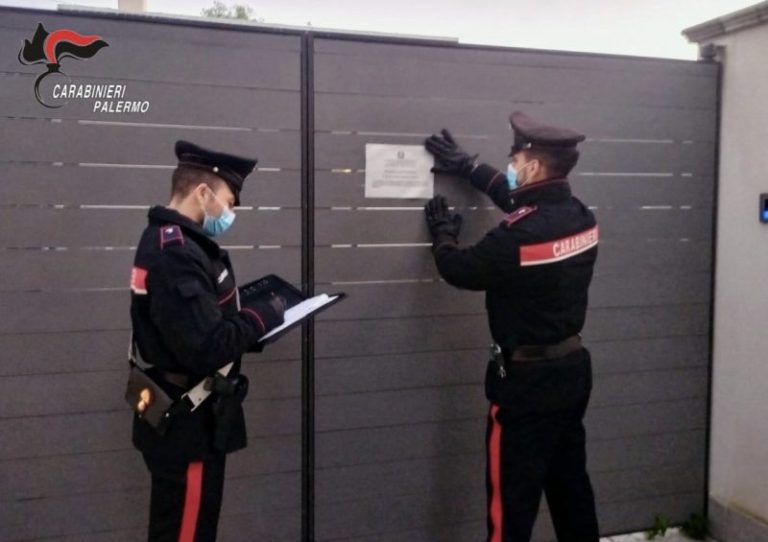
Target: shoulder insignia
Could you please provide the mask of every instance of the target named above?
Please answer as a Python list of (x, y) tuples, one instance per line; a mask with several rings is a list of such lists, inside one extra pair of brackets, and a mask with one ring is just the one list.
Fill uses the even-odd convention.
[(515, 223), (536, 211), (538, 207), (532, 206), (525, 206), (519, 208), (505, 217), (504, 223), (507, 227), (511, 227)]
[(160, 228), (160, 250), (164, 249), (166, 246), (179, 245), (183, 245), (185, 241), (184, 240), (183, 234), (180, 226), (176, 225), (165, 225)]

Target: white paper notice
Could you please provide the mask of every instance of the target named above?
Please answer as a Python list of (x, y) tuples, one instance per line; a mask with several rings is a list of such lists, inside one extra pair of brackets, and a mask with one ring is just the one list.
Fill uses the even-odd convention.
[(366, 144), (365, 187), (365, 198), (429, 199), (433, 197), (434, 189), (434, 175), (429, 171), (434, 164), (433, 158), (422, 145), (408, 145)]

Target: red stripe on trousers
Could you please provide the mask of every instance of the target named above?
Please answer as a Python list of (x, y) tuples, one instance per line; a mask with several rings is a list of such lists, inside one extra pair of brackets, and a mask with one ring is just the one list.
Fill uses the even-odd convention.
[(492, 492), (491, 499), (489, 503), (489, 515), (493, 526), (492, 535), (489, 542), (502, 542), (502, 525), (503, 519), (501, 489), (501, 427), (495, 417), (500, 407), (492, 404), (490, 410), (490, 415), (492, 422), (492, 427), (488, 444), (488, 457)]
[(193, 462), (189, 464), (187, 472), (186, 491), (182, 523), (179, 538), (179, 542), (194, 542), (195, 534), (198, 518), (200, 508), (203, 471), (203, 462)]

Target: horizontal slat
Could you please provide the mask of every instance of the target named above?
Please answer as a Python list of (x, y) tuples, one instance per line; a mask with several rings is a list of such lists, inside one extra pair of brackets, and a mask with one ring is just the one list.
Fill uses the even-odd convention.
[(683, 271), (650, 278), (639, 273), (632, 275), (611, 274), (599, 275), (595, 277), (589, 290), (590, 306), (596, 308), (692, 303), (705, 304), (710, 302), (711, 272), (687, 272)]
[(315, 391), (318, 396), (332, 396), (351, 393), (362, 393), (370, 391), (414, 388), (413, 389), (464, 385), (470, 383), (478, 384), (482, 381), (487, 353), (487, 348), (474, 350), (414, 353), (405, 354), (342, 358), (321, 358), (316, 361)]
[[(329, 311), (319, 317), (316, 326), (317, 355), (323, 357), (358, 356), (362, 355), (486, 348), (490, 341), (486, 315), (482, 314), (459, 316), (434, 316), (430, 318), (403, 317), (394, 319), (350, 320), (333, 321), (329, 319), (333, 313)], [(589, 311), (584, 336), (586, 342), (625, 339), (703, 335), (708, 332), (709, 316), (707, 305), (682, 305), (674, 306), (593, 309)]]
[[(294, 520), (302, 513), (296, 507), (283, 509), (264, 509), (259, 507), (246, 514), (230, 515), (224, 510), (220, 518), (218, 533), (218, 539), (224, 542), (239, 542), (244, 535), (253, 540), (268, 540), (272, 542), (294, 542), (300, 538), (300, 524)], [(139, 539), (146, 539), (146, 528), (142, 524), (126, 529), (100, 529), (94, 532), (80, 532), (55, 537), (56, 542), (134, 542)], [(225, 489), (225, 502), (227, 502), (227, 490)], [(140, 510), (140, 514), (146, 513), (146, 510)]]
[[(349, 298), (327, 317), (336, 319), (413, 317), (422, 316), (484, 313), (484, 295), (479, 293), (457, 290), (443, 282), (429, 283), (338, 284), (318, 287), (322, 290), (347, 292)], [(666, 274), (652, 279), (638, 274), (627, 276), (616, 274), (595, 277), (590, 290), (590, 306), (594, 309), (609, 307), (634, 307), (638, 306), (709, 302), (711, 276), (707, 272), (687, 273)], [(371, 303), (372, 298), (378, 300), (375, 304)], [(433, 278), (433, 274), (422, 276)], [(369, 278), (361, 275), (360, 280)], [(393, 276), (388, 278), (397, 279), (401, 277)]]
[[(0, 221), (14, 224), (14, 228), (0, 229), (0, 247), (125, 247), (136, 246), (147, 223), (147, 209), (104, 209), (6, 208), (0, 210)], [(222, 245), (286, 245), (295, 246), (300, 245), (301, 213), (299, 209), (259, 210), (238, 210), (236, 226), (216, 239)]]
[[(434, 495), (446, 492), (474, 495), (478, 500), (485, 497), (483, 473), (486, 465), (485, 454), (476, 453), (451, 457), (436, 461), (432, 458), (414, 459), (374, 465), (360, 465), (318, 470), (316, 493), (318, 500), (326, 504), (354, 501), (362, 496), (380, 499), (383, 505), (398, 500), (401, 496), (425, 493)], [(698, 491), (704, 485), (703, 464), (687, 463), (632, 470), (591, 473), (598, 504), (603, 505), (610, 502), (623, 502), (683, 492), (684, 493)]]
[(396, 500), (384, 503), (375, 498), (364, 494), (357, 501), (331, 504), (318, 502), (316, 508), (316, 529), (318, 541), (344, 540), (360, 536), (367, 540), (375, 534), (390, 531), (394, 525), (399, 529), (406, 529), (423, 526), (434, 521), (436, 510), (439, 518), (451, 518), (453, 522), (474, 519), (481, 515), (485, 505), (485, 499), (467, 499), (466, 494), (442, 493), (438, 506), (433, 496), (422, 493), (418, 494), (405, 495)]
[(649, 403), (687, 399), (701, 399), (706, 397), (708, 377), (708, 368), (705, 366), (692, 369), (666, 370), (609, 375), (596, 374), (593, 379), (593, 390), (590, 405), (594, 408), (608, 406), (638, 404), (645, 402)]
[[(23, 501), (69, 495), (103, 493), (114, 491), (132, 491), (149, 488), (150, 482), (140, 453), (132, 447), (108, 452), (40, 457), (29, 457), (0, 461), (0, 476), (4, 481), (4, 491), (0, 501)], [(255, 437), (250, 435), (248, 448), (228, 457), (227, 478), (251, 478), (272, 473), (300, 471), (301, 458), (300, 454), (301, 444), (298, 436)], [(50, 472), (57, 472), (58, 476), (52, 477)]]
[[(479, 384), (452, 387), (449, 391), (433, 388), (415, 389), (317, 397), (317, 431), (325, 431), (359, 429), (370, 426), (407, 425), (430, 422), (465, 419), (483, 414), (487, 408), (487, 402)], [(641, 434), (704, 429), (706, 416), (705, 400), (700, 394), (693, 398), (673, 398), (665, 401), (629, 404), (610, 404), (604, 399), (601, 405), (594, 405), (588, 410), (587, 421), (592, 437), (599, 439), (621, 438)]]
[[(57, 21), (74, 25), (74, 30), (85, 35), (95, 34), (100, 36), (110, 45), (97, 52), (94, 57), (78, 63), (63, 58), (61, 71), (71, 76), (108, 78), (127, 82), (130, 90), (130, 80), (147, 80), (180, 83), (298, 90), (300, 82), (300, 58), (298, 50), (285, 50), (298, 44), (299, 37), (284, 37), (285, 42), (272, 49), (259, 47), (265, 41), (253, 32), (235, 32), (225, 43), (201, 39), (202, 32), (189, 28), (174, 40), (166, 38), (145, 39), (142, 33), (148, 25), (132, 24), (134, 32), (127, 33), (125, 28), (120, 34), (113, 34), (98, 20), (68, 19), (66, 23), (56, 15), (42, 21), (49, 32), (54, 31)], [(39, 21), (38, 17), (29, 17), (25, 29), (5, 28), (0, 43), (4, 50), (18, 51), (26, 38), (31, 40)], [(0, 64), (0, 71), (27, 73), (42, 73), (41, 65), (21, 66), (15, 55), (5, 55)], [(266, 43), (279, 42), (272, 36), (266, 38)], [(214, 30), (203, 35), (217, 34)], [(180, 61), (180, 59), (194, 59), (194, 61)]]
[[(146, 520), (146, 511), (149, 501), (148, 490), (102, 493), (94, 495), (71, 495), (9, 503), (0, 510), (0, 540), (35, 539), (62, 534), (94, 531), (101, 529), (116, 529), (128, 527), (144, 527)], [(244, 507), (259, 508), (265, 510), (297, 507), (300, 488), (298, 473), (263, 475), (259, 480), (245, 479), (230, 479), (225, 491), (238, 495), (237, 499), (226, 499), (225, 509), (231, 513), (245, 513)]]
[[(421, 209), (411, 210), (317, 210), (316, 215), (316, 239), (318, 245), (355, 244), (425, 243), (431, 241)], [(678, 239), (683, 238), (705, 240), (710, 239), (712, 214), (710, 209), (672, 210), (643, 210), (637, 208), (628, 210), (597, 209), (596, 213), (602, 239), (612, 240), (617, 238), (635, 243), (649, 239)], [(462, 245), (478, 242), (486, 232), (500, 223), (502, 218), (498, 211), (477, 210), (463, 213), (465, 219), (460, 238)]]
[(476, 47), (450, 43), (437, 47), (427, 46), (411, 43), (405, 44), (368, 42), (361, 40), (354, 41), (324, 38), (315, 40), (314, 46), (316, 54), (327, 56), (334, 55), (352, 57), (372, 58), (389, 61), (395, 63), (404, 58), (459, 63), (469, 63), (488, 66), (489, 71), (496, 65), (525, 65), (572, 70), (577, 69), (644, 73), (648, 76), (670, 74), (680, 75), (684, 74), (715, 77), (717, 73), (716, 66), (706, 63), (656, 58), (645, 58), (630, 56), (573, 53), (533, 49)]
[[(149, 101), (149, 106), (145, 113), (105, 113), (95, 110), (95, 99), (70, 99), (65, 106), (55, 110), (43, 108), (34, 98), (33, 91), (35, 80), (42, 71), (39, 67), (29, 69), (18, 66), (29, 73), (1, 72), (0, 110), (5, 117), (52, 118), (70, 121), (143, 123), (166, 124), (190, 127), (183, 129), (191, 139), (201, 131), (223, 127), (281, 129), (298, 129), (300, 122), (300, 96), (298, 90), (280, 90), (135, 80), (128, 82), (120, 78), (73, 77), (65, 84), (102, 85), (117, 84), (126, 86), (125, 96), (120, 100), (131, 101)], [(53, 87), (49, 86), (47, 96), (53, 97)], [(66, 100), (50, 99), (51, 104)], [(248, 107), (234, 107), (239, 104)]]
[(694, 304), (690, 305), (674, 305), (651, 307), (612, 308), (590, 309), (587, 316), (587, 321), (583, 335), (587, 342), (626, 339), (664, 337), (682, 337), (692, 335), (706, 335), (709, 331), (709, 322), (710, 316), (708, 304)]
[[(689, 144), (677, 143), (625, 143), (588, 141), (579, 146), (580, 158), (575, 172), (601, 172), (647, 173), (652, 172), (690, 173), (696, 176), (711, 175), (714, 165), (714, 142), (700, 142)], [(347, 169), (357, 170), (366, 168), (365, 145), (371, 143), (379, 143), (397, 145), (420, 145), (423, 140), (412, 137), (347, 134), (318, 133), (315, 137), (316, 168), (320, 170)], [(503, 167), (511, 146), (511, 136), (507, 133), (505, 137), (476, 140), (457, 138), (460, 145), (472, 153), (477, 153), (485, 160)]]
[[(420, 388), (480, 383), (484, 377), (487, 348), (471, 350), (361, 356), (342, 358), (318, 358), (316, 362), (316, 394), (331, 395), (378, 390)], [(655, 381), (668, 374), (675, 376), (676, 384), (661, 386), (674, 388), (678, 383), (691, 394), (703, 390), (695, 386), (706, 373), (708, 344), (706, 336), (692, 337), (633, 340), (629, 341), (588, 343), (596, 380), (594, 401), (600, 395), (623, 394), (624, 386), (605, 386), (604, 382), (631, 380), (630, 387), (641, 394), (639, 382)], [(674, 397), (671, 390), (648, 390), (652, 393), (669, 393), (668, 399)]]
[(587, 410), (586, 423), (591, 438), (600, 439), (606, 439), (625, 438), (638, 435), (673, 432), (680, 432), (705, 429), (707, 417), (706, 408), (706, 398), (699, 398), (653, 403), (603, 407), (592, 407)]
[[(0, 358), (0, 375), (7, 376), (108, 371), (117, 368), (126, 368), (125, 361), (129, 332), (127, 328), (123, 330), (91, 332), (25, 333), (6, 335), (2, 336), (3, 354)], [(268, 346), (262, 353), (245, 355), (244, 364), (246, 374), (250, 374), (251, 367), (258, 367), (260, 363), (281, 362), (298, 358), (300, 354), (300, 333), (296, 332), (283, 336), (279, 341)]]
[[(710, 176), (697, 178), (669, 177), (631, 177), (609, 176), (604, 177), (571, 175), (571, 187), (575, 196), (589, 206), (631, 209), (643, 206), (692, 206), (698, 208), (712, 208), (714, 184)], [(368, 206), (387, 207), (410, 206), (416, 207), (424, 204), (425, 199), (365, 198), (365, 174), (358, 172), (348, 173), (324, 171), (316, 171), (316, 206), (322, 208), (340, 206), (363, 207)], [(434, 193), (444, 195), (452, 206), (468, 207), (477, 206), (485, 208), (494, 206), (493, 202), (481, 192), (469, 187), (466, 182), (451, 176), (435, 175)], [(505, 167), (502, 158), (495, 160), (496, 167)]]
[[(400, 317), (375, 320), (330, 320), (337, 317), (332, 309), (317, 316), (318, 324), (324, 330), (318, 337), (319, 355), (327, 355), (357, 348), (357, 354), (392, 352), (391, 346), (420, 345), (419, 351), (482, 347), (486, 346), (488, 332), (485, 314), (479, 313), (462, 316), (432, 316), (432, 321), (413, 316), (410, 312), (399, 311)], [(0, 320), (0, 334), (44, 332), (106, 331), (128, 329), (129, 296), (127, 291), (55, 292), (23, 293), (0, 292), (0, 302), (15, 318)], [(692, 304), (687, 305), (614, 308), (597, 308), (590, 310), (587, 320), (586, 335), (591, 340), (704, 334), (708, 328), (708, 304)], [(349, 344), (350, 337), (366, 337), (361, 343)], [(618, 315), (626, 326), (621, 326), (614, 320)], [(446, 285), (446, 296), (453, 294)], [(82, 311), (83, 306), (89, 307), (88, 311)], [(393, 351), (412, 351), (397, 349)]]
[[(7, 278), (0, 287), (0, 291), (89, 289), (102, 288), (127, 288), (136, 250), (83, 250), (74, 249), (65, 251), (17, 250), (3, 251), (3, 256), (0, 260), (0, 275)], [(280, 249), (254, 249), (234, 250), (230, 252), (236, 275), (241, 284), (273, 272), (284, 277), (300, 277), (300, 249), (295, 247)], [(78, 273), (61, 273), (70, 269), (78, 269)]]
[[(440, 457), (468, 453), (482, 453), (485, 448), (486, 418), (476, 418), (471, 420), (435, 422), (384, 427), (370, 427), (352, 430), (321, 432), (317, 433), (317, 467), (321, 468), (389, 462), (411, 458)], [(650, 434), (604, 440), (596, 439), (588, 429), (588, 459), (590, 472), (623, 470), (652, 467), (677, 463), (704, 461), (706, 436), (704, 430), (658, 434)]]
[(435, 100), (430, 97), (395, 97), (360, 95), (326, 94), (318, 93), (315, 97), (315, 129), (321, 131), (352, 131), (408, 133), (417, 134), (413, 139), (413, 144), (419, 144), (424, 137), (445, 127), (452, 129), (457, 137), (468, 134), (503, 139), (509, 138), (508, 114), (515, 109), (523, 110), (533, 117), (577, 129), (591, 138), (658, 139), (716, 141), (716, 112), (714, 106), (700, 110), (688, 110), (665, 107), (593, 105), (584, 105), (570, 98), (563, 104), (543, 103), (538, 97), (532, 103), (517, 97), (492, 102), (456, 99)]
[[(0, 379), (0, 395), (16, 398), (0, 414), (0, 419), (9, 419), (19, 417), (52, 415), (69, 413), (98, 412), (122, 409), (125, 404), (123, 393), (128, 374), (127, 367), (119, 367), (115, 359), (114, 370), (97, 372), (10, 376)], [(247, 401), (298, 398), (301, 393), (299, 361), (286, 360), (279, 362), (279, 366), (274, 363), (247, 364), (242, 372), (252, 381)], [(25, 390), (23, 394), (18, 394), (17, 390)]]
[(598, 275), (618, 273), (633, 274), (643, 274), (654, 276), (668, 272), (673, 269), (695, 272), (710, 271), (712, 264), (712, 244), (710, 239), (692, 239), (685, 241), (676, 238), (646, 240), (642, 242), (627, 242), (620, 239), (609, 239), (600, 239), (599, 252), (595, 270)]
[[(509, 55), (505, 52), (487, 53), (484, 63), (465, 63), (458, 59), (418, 58), (418, 47), (413, 47), (414, 55), (399, 56), (396, 62), (388, 57), (348, 55), (315, 55), (315, 87), (317, 92), (337, 92), (347, 94), (402, 96), (427, 96), (433, 98), (458, 98), (480, 100), (501, 100), (511, 98), (531, 102), (564, 102), (609, 105), (652, 105), (668, 107), (713, 108), (716, 102), (715, 74), (711, 69), (707, 74), (696, 75), (668, 73), (661, 77), (649, 77), (647, 72), (632, 70), (629, 62), (626, 70), (568, 69), (566, 77), (562, 67), (534, 66), (525, 61), (518, 64), (508, 63)], [(505, 58), (506, 62), (495, 65), (494, 58)]]
[[(301, 522), (296, 519), (301, 517), (301, 509), (298, 503), (289, 508), (273, 510), (260, 504), (242, 514), (228, 515), (224, 509), (219, 524), (217, 540), (224, 542), (238, 542), (244, 539), (253, 540), (267, 540), (277, 542), (294, 542), (301, 539)], [(236, 499), (237, 495), (225, 488), (225, 504), (230, 499)]]
[[(315, 326), (316, 348), (317, 355), (321, 357), (341, 357), (362, 355), (454, 350), (487, 348), (490, 341), (486, 316), (478, 314), (469, 316), (452, 316), (424, 318), (406, 318), (375, 320), (329, 321), (320, 316)], [(326, 313), (331, 316), (332, 311)]]
[[(448, 396), (470, 385), (480, 385), (484, 378), (487, 352), (476, 350), (460, 352), (432, 353), (356, 358), (337, 358), (321, 360), (318, 364), (316, 382), (316, 394), (329, 400), (346, 395), (411, 389)], [(707, 367), (703, 365), (699, 367), (651, 371), (595, 374), (591, 405), (595, 407), (650, 402), (666, 401), (685, 398), (699, 398), (705, 396), (708, 373)], [(633, 367), (624, 367), (625, 371), (631, 371)]]
[[(70, 413), (57, 415), (0, 420), (0, 429), (6, 437), (0, 443), (0, 460), (64, 454), (107, 452), (129, 448), (131, 435), (131, 410), (127, 405), (115, 411), (83, 413)], [(299, 400), (295, 399), (248, 400), (244, 404), (248, 429), (252, 437), (296, 435), (300, 432)], [(116, 394), (122, 394), (122, 388), (114, 390)]]
[(709, 362), (709, 341), (706, 333), (699, 336), (657, 338), (653, 339), (637, 339), (613, 341), (587, 341), (586, 347), (590, 350), (595, 373), (604, 375), (623, 372), (648, 371), (695, 367), (706, 367)]
[(347, 542), (390, 542), (395, 538), (400, 542), (452, 542), (475, 541), (485, 535), (487, 527), (487, 520), (460, 520), (440, 521), (440, 523), (415, 528), (399, 529), (394, 532), (386, 532), (375, 534), (367, 534), (361, 537), (351, 538), (346, 537), (342, 539)]
[[(319, 283), (414, 279), (428, 279), (437, 278), (437, 272), (429, 246), (384, 247), (320, 247), (315, 250), (316, 278)], [(709, 270), (711, 265), (711, 243), (698, 241), (682, 242), (676, 239), (664, 242), (647, 242), (628, 244), (608, 240), (601, 242), (595, 271), (598, 277), (618, 273), (640, 278), (644, 275), (659, 275), (673, 269), (679, 274), (704, 272)]]
[[(89, 167), (73, 165), (56, 166), (49, 164), (25, 164), (6, 163), (2, 166), (6, 175), (0, 182), (0, 199), (6, 205), (114, 205), (166, 205), (170, 199), (172, 169), (153, 169), (113, 167)], [(248, 177), (241, 195), (241, 204), (245, 206), (273, 206), (300, 207), (300, 173), (296, 170), (279, 171), (257, 171)], [(174, 165), (172, 156), (167, 156), (169, 167)]]
[(300, 168), (300, 132), (291, 130), (270, 132), (198, 131), (194, 133), (176, 128), (155, 128), (86, 124), (79, 124), (74, 121), (51, 122), (46, 120), (0, 118), (0, 160), (20, 162), (60, 162), (70, 164), (86, 163), (103, 164), (134, 164), (175, 166), (177, 162), (174, 152), (174, 144), (177, 139), (188, 138), (200, 145), (238, 155), (259, 158), (259, 167), (284, 167), (296, 169)]
[[(14, 319), (0, 319), (0, 335), (11, 335), (19, 333), (38, 333), (99, 331), (124, 331), (126, 340), (130, 324), (129, 317), (130, 296), (128, 289), (116, 291), (62, 291), (40, 292), (0, 292), (0, 304), (9, 311), (13, 311)], [(276, 352), (284, 350), (284, 339), (269, 348)], [(124, 350), (121, 346), (119, 359), (123, 359)], [(295, 281), (293, 277), (285, 277), (290, 281)], [(296, 330), (290, 334), (300, 333)]]

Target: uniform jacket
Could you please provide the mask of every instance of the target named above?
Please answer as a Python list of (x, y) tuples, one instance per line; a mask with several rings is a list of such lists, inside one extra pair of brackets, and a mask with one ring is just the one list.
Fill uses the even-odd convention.
[(507, 351), (519, 346), (554, 344), (581, 332), (584, 325), (588, 301), (588, 291), (597, 255), (598, 231), (594, 214), (573, 195), (567, 179), (552, 179), (510, 190), (504, 174), (487, 165), (479, 165), (469, 179), (475, 187), (487, 193), (497, 205), (509, 214), (477, 244), (461, 249), (452, 238), (435, 238), (433, 253), (439, 273), (450, 284), (459, 288), (485, 291), (490, 330), (494, 341)]
[[(239, 374), (241, 355), (246, 352), (260, 350), (257, 339), (281, 322), (281, 317), (267, 304), (240, 308), (234, 274), (228, 254), (194, 222), (173, 210), (163, 207), (153, 207), (148, 214), (149, 222), (138, 245), (131, 277), (131, 316), (134, 339), (143, 360), (153, 366), (149, 373), (157, 376), (157, 369), (187, 375), (190, 388), (231, 361), (236, 362), (230, 376)], [(213, 451), (212, 434), (214, 427), (213, 406), (217, 399), (212, 395), (194, 412), (181, 415), (174, 419), (165, 435), (160, 436), (147, 424), (138, 418), (134, 419), (133, 441), (136, 447), (147, 454), (175, 460), (203, 459)], [(221, 451), (230, 452), (245, 446), (246, 436), (242, 408), (238, 402), (227, 442)], [(186, 390), (160, 378), (156, 378), (172, 397), (180, 397)]]

